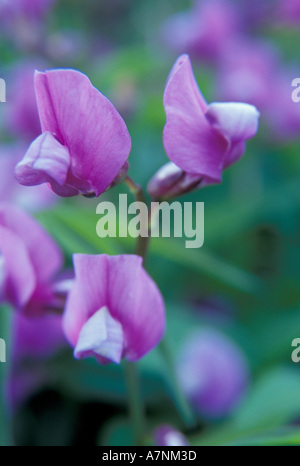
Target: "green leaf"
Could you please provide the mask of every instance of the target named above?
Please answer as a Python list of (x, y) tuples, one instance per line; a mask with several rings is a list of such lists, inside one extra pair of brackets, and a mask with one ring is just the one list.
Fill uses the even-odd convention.
[(132, 428), (131, 424), (127, 418), (120, 417), (116, 418), (113, 418), (105, 424), (100, 433), (99, 438), (99, 446), (103, 446), (116, 447), (134, 445)]
[(221, 203), (219, 197), (215, 205), (210, 205), (209, 209), (206, 209), (206, 234), (207, 242), (211, 245), (230, 238), (234, 235), (242, 232), (262, 222), (265, 224), (269, 219), (278, 218), (279, 215), (283, 215), (288, 218), (291, 212), (295, 212), (296, 209), (299, 209), (300, 203), (299, 179), (284, 181), (282, 184), (270, 187), (262, 196), (251, 196), (232, 199), (229, 201)]
[(233, 265), (227, 263), (216, 257), (206, 250), (199, 250), (185, 249), (184, 245), (178, 241), (170, 238), (166, 240), (158, 238), (151, 241), (151, 251), (159, 256), (164, 257), (177, 264), (188, 268), (209, 277), (219, 281), (237, 290), (250, 294), (255, 294), (263, 289), (263, 283), (259, 278), (248, 272), (244, 271)]
[(226, 445), (227, 446), (300, 446), (300, 429), (294, 428), (287, 428), (285, 429), (281, 429), (278, 431), (273, 431), (260, 434), (262, 435), (237, 440)]
[(198, 445), (222, 445), (234, 443), (240, 439), (252, 438), (266, 431), (278, 428), (294, 421), (300, 416), (300, 373), (292, 367), (285, 368), (277, 368), (265, 374), (257, 381), (249, 395), (242, 406), (238, 409), (232, 420), (225, 424), (214, 432), (205, 434), (202, 437), (196, 438), (194, 443)]
[[(72, 359), (68, 353), (67, 357), (58, 358), (54, 364), (54, 370), (56, 371), (58, 384), (64, 391), (73, 393), (75, 396), (85, 400), (104, 401), (123, 405), (127, 403), (127, 388), (125, 383), (123, 367), (112, 364), (105, 366), (100, 366), (95, 360), (91, 359), (79, 361)], [(163, 372), (160, 368), (161, 364), (156, 365), (157, 356), (153, 356), (155, 361), (151, 362), (152, 356), (152, 352), (139, 363), (141, 377), (142, 393), (145, 400), (148, 404), (153, 404), (165, 397), (165, 389)]]

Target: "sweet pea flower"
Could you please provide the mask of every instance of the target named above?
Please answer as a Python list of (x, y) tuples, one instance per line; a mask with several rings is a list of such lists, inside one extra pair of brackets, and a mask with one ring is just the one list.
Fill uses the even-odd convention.
[(186, 344), (181, 348), (177, 362), (177, 372), (180, 383), (187, 397), (195, 408), (202, 416), (206, 416), (212, 418), (218, 418), (229, 414), (237, 405), (241, 400), (248, 386), (249, 378), (249, 371), (247, 362), (243, 354), (236, 344), (220, 333), (213, 330), (208, 329), (192, 334)]
[(44, 43), (46, 39), (45, 28), (45, 21), (46, 17), (56, 0), (0, 0), (0, 15), (1, 33), (3, 33), (11, 40), (12, 40), (19, 49), (27, 51), (43, 52), (44, 47)]
[(36, 99), (34, 85), (34, 67), (29, 63), (25, 63), (12, 70), (8, 77), (11, 83), (9, 87), (9, 93), (7, 101), (7, 118), (5, 123), (9, 132), (13, 135), (23, 139), (28, 143), (29, 143), (41, 134), (41, 128)]
[(189, 442), (181, 432), (177, 431), (174, 427), (167, 425), (163, 425), (159, 427), (154, 431), (154, 440), (156, 446), (165, 447), (171, 447), (175, 446), (182, 447), (190, 446)]
[(164, 26), (163, 34), (165, 42), (178, 53), (187, 52), (196, 58), (210, 62), (217, 61), (226, 51), (227, 44), (240, 30), (240, 24), (239, 12), (235, 5), (227, 0), (196, 0), (192, 9), (176, 14), (168, 20)]
[(163, 336), (165, 328), (165, 312), (163, 299), (158, 288), (142, 267), (142, 259), (137, 256), (124, 255), (111, 257), (106, 255), (91, 256), (85, 255), (74, 255), (74, 265), (76, 278), (67, 301), (64, 317), (64, 328), (66, 336), (74, 350), (74, 355), (78, 360), (94, 356), (100, 364), (106, 364), (112, 362), (119, 364), (122, 358), (132, 361), (140, 359), (150, 351), (159, 343)]
[(14, 313), (12, 321), (11, 340), (11, 356), (10, 354), (11, 366), (6, 390), (8, 400), (11, 407), (12, 411), (16, 411), (21, 404), (33, 394), (42, 387), (50, 383), (53, 375), (45, 365), (46, 361), (53, 357), (67, 346), (67, 343), (62, 330), (62, 316), (58, 314), (47, 314), (37, 318), (28, 318), (19, 313)]
[(9, 19), (22, 18), (26, 18), (30, 20), (38, 21), (45, 17), (46, 14), (56, 1), (57, 0), (0, 0), (0, 18), (5, 20)]
[(273, 25), (276, 18), (276, 12), (279, 0), (239, 0), (240, 14), (242, 19), (243, 25), (243, 30), (247, 32), (250, 28), (250, 33), (259, 28), (267, 23)]
[(46, 185), (35, 186), (28, 188), (20, 185), (16, 180), (14, 176), (14, 169), (18, 162), (22, 159), (24, 152), (24, 145), (4, 145), (0, 147), (0, 202), (9, 202), (17, 205), (27, 210), (34, 212), (52, 207), (57, 201), (57, 197)]
[(131, 140), (125, 123), (113, 105), (97, 89), (93, 87), (86, 75), (74, 70), (52, 70), (44, 73), (36, 72), (35, 79), (35, 86), (39, 112), (43, 133), (32, 143), (23, 160), (16, 168), (16, 178), (20, 184), (30, 186), (49, 183), (56, 194), (65, 197), (69, 197), (81, 194), (88, 196), (98, 196), (108, 189), (120, 173), (124, 174), (128, 168), (127, 159), (131, 149)]
[(246, 28), (250, 25), (255, 27), (260, 26), (278, 27), (295, 26), (300, 22), (300, 1), (298, 0), (241, 0), (241, 13), (243, 17), (243, 21)]
[(299, 23), (300, 19), (300, 1), (298, 0), (279, 0), (278, 15), (278, 19), (286, 23), (291, 24)]
[(194, 189), (221, 182), (223, 171), (241, 158), (245, 151), (245, 142), (256, 135), (258, 128), (259, 113), (254, 106), (242, 103), (213, 103), (208, 105), (201, 94), (194, 77), (190, 60), (187, 55), (183, 55), (177, 61), (171, 73), (165, 90), (164, 103), (167, 116), (167, 121), (164, 131), (163, 139), (166, 152), (172, 163), (163, 168), (151, 181), (148, 188), (150, 194), (156, 198), (171, 198), (190, 191)]
[(267, 136), (277, 140), (288, 140), (299, 136), (300, 130), (300, 108), (291, 100), (291, 84), (293, 77), (297, 75), (294, 71), (286, 68), (283, 72), (279, 55), (272, 45), (263, 41), (256, 41), (242, 40), (237, 43), (233, 44), (220, 66), (216, 92), (221, 99), (230, 100), (234, 102), (242, 101), (256, 106), (260, 109), (262, 118), (268, 129)]
[(17, 310), (29, 316), (38, 316), (43, 314), (48, 310), (63, 311), (65, 297), (68, 290), (69, 282), (64, 280), (60, 281), (58, 275), (63, 264), (63, 256), (58, 246), (43, 228), (32, 218), (20, 209), (10, 204), (1, 204), (0, 210), (0, 301), (9, 303)]

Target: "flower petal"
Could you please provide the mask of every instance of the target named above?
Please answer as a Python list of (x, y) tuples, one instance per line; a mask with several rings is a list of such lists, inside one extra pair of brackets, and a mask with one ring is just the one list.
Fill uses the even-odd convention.
[(53, 180), (58, 184), (62, 186), (66, 181), (70, 163), (70, 156), (67, 148), (61, 145), (50, 132), (45, 132), (36, 139), (31, 145), (22, 161), (16, 166), (15, 174), (17, 181), (21, 184), (27, 186), (33, 186), (52, 181)]
[(86, 192), (94, 191), (98, 196), (108, 188), (116, 177), (128, 158), (131, 148), (131, 140), (126, 126), (122, 118), (109, 100), (93, 87), (86, 75), (74, 70), (52, 70), (45, 73), (36, 72), (35, 83), (39, 112), (43, 131), (49, 131), (64, 145), (68, 147), (71, 159), (71, 169), (74, 176), (73, 183), (74, 187), (82, 190), (82, 179), (87, 182)]
[(164, 103), (167, 116), (167, 122), (164, 131), (164, 144), (167, 155), (171, 160), (183, 170), (189, 173), (208, 177), (216, 182), (221, 181), (222, 171), (225, 157), (228, 146), (228, 140), (214, 129), (209, 123), (205, 117), (205, 113), (207, 110), (207, 105), (198, 87), (194, 77), (190, 60), (187, 55), (183, 55), (177, 61), (171, 73), (165, 90)]
[(74, 265), (76, 273), (76, 278), (68, 299), (64, 319), (64, 331), (73, 348), (77, 346), (82, 329), (90, 318), (102, 308), (107, 307), (112, 318), (121, 324), (124, 335), (124, 349), (123, 356), (132, 361), (139, 359), (156, 346), (162, 338), (165, 328), (165, 311), (162, 297), (156, 285), (142, 267), (142, 259), (137, 256), (124, 255), (111, 257), (106, 255), (91, 256), (78, 254), (74, 256)]
[(140, 359), (157, 345), (162, 338), (165, 330), (165, 308), (162, 296), (157, 286), (144, 269), (142, 265), (142, 257), (131, 255), (123, 255), (119, 256), (109, 257), (108, 306), (114, 318), (122, 323), (126, 341), (125, 356), (128, 360), (133, 361)]
[(91, 256), (79, 254), (75, 254), (73, 258), (75, 273), (76, 275), (73, 286), (69, 294), (63, 320), (63, 325), (66, 336), (72, 346), (76, 347), (79, 337), (82, 328), (85, 324), (92, 316), (98, 310), (107, 305), (106, 297), (107, 293), (107, 283), (108, 279), (107, 272), (107, 256)]
[(101, 358), (100, 361), (102, 362), (106, 360), (119, 364), (122, 358), (124, 346), (124, 336), (121, 324), (112, 317), (107, 307), (104, 307), (96, 312), (85, 324), (81, 330), (78, 342), (75, 349), (75, 357), (79, 359), (88, 357), (95, 355)]
[(246, 149), (246, 145), (245, 141), (236, 141), (238, 142), (233, 142), (231, 147), (226, 157), (226, 159), (224, 163), (224, 169), (226, 169), (235, 163), (240, 159), (241, 159), (244, 154)]
[[(2, 204), (0, 207), (0, 225), (2, 229), (8, 231), (11, 236), (9, 248), (11, 248), (16, 265), (18, 261), (18, 254), (13, 252), (14, 237), (18, 237), (18, 242), (23, 245), (29, 258), (35, 273), (38, 283), (45, 283), (52, 279), (63, 265), (63, 258), (61, 250), (47, 232), (32, 218), (20, 209), (10, 204)], [(21, 264), (17, 266), (21, 269)], [(0, 250), (2, 248), (0, 243)]]
[(23, 308), (29, 301), (36, 287), (36, 275), (24, 243), (18, 235), (1, 225), (0, 228), (0, 247), (2, 267), (1, 282), (1, 301), (4, 300), (9, 302), (17, 308)]
[(242, 103), (211, 103), (208, 107), (205, 115), (210, 124), (219, 132), (232, 141), (245, 141), (254, 137), (258, 130), (260, 112), (254, 106)]

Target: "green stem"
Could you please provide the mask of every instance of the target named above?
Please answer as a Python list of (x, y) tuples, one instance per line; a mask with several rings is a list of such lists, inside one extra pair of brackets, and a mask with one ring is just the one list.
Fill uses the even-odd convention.
[(128, 388), (129, 404), (130, 416), (133, 428), (134, 442), (135, 446), (141, 446), (144, 444), (145, 434), (145, 428), (144, 409), (141, 395), (139, 385), (139, 378), (136, 364), (124, 361), (124, 366), (125, 376)]
[(159, 346), (162, 355), (165, 361), (169, 374), (171, 385), (173, 392), (175, 402), (177, 406), (178, 411), (182, 418), (187, 428), (190, 428), (195, 426), (197, 422), (194, 414), (183, 392), (179, 383), (175, 368), (174, 359), (168, 343), (166, 336)]
[[(161, 353), (165, 361), (171, 382), (171, 386), (178, 411), (187, 427), (193, 427), (197, 422), (194, 414), (180, 386), (175, 369), (174, 359), (168, 343), (165, 337), (160, 346)], [(150, 241), (150, 230), (153, 219), (151, 215), (153, 215), (152, 211), (150, 208), (148, 223), (149, 234), (147, 238), (140, 237), (138, 243), (136, 253), (142, 256), (145, 266), (145, 260), (148, 252)], [(128, 175), (125, 180), (126, 185), (128, 186), (130, 190), (135, 196), (137, 201), (146, 203), (145, 196), (142, 187), (136, 184)]]
[[(146, 200), (142, 187), (134, 182), (129, 176), (127, 176), (124, 181), (125, 183), (129, 188), (132, 194), (136, 197), (136, 201), (139, 202), (146, 204)], [(136, 248), (135, 253), (141, 257), (143, 258), (144, 265), (145, 265), (150, 239), (150, 234), (147, 235), (149, 236), (145, 237), (140, 236), (138, 239)], [(149, 220), (149, 226), (150, 224), (150, 218)], [(149, 227), (148, 231), (151, 228)]]

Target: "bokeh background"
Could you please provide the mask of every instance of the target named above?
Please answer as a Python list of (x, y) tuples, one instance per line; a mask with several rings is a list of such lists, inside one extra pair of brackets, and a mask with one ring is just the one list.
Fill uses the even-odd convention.
[[(130, 176), (145, 188), (151, 177), (167, 160), (162, 141), (164, 123), (163, 92), (169, 71), (180, 53), (190, 53), (198, 83), (207, 101), (242, 101), (252, 103), (262, 112), (259, 135), (248, 144), (245, 157), (225, 174), (223, 184), (185, 196), (181, 201), (205, 201), (205, 246), (200, 250), (187, 250), (180, 239), (152, 239), (147, 268), (165, 297), (168, 319), (167, 339), (171, 347), (179, 378), (181, 372), (189, 379), (210, 380), (212, 392), (221, 393), (243, 371), (247, 372), (247, 382), (234, 393), (230, 407), (211, 410), (204, 396), (199, 405), (190, 399), (196, 421), (188, 427), (182, 420), (173, 380), (158, 348), (139, 363), (143, 399), (146, 407), (149, 444), (153, 444), (153, 431), (162, 424), (170, 424), (183, 433), (193, 445), (300, 445), (300, 369), (291, 359), (293, 339), (300, 337), (300, 104), (292, 101), (292, 80), (300, 76), (299, 40), (300, 2), (288, 0), (200, 0), (196, 2), (180, 0), (109, 0), (63, 0), (30, 3), (43, 5), (42, 10), (32, 11), (28, 2), (0, 2), (0, 75), (7, 83), (7, 103), (0, 103), (0, 200), (16, 203), (32, 213), (54, 237), (64, 250), (67, 265), (71, 265), (73, 252), (115, 254), (135, 251), (132, 239), (101, 239), (96, 236), (96, 206), (99, 200), (59, 200), (46, 189), (20, 188), (13, 178), (14, 167), (40, 131), (33, 87), (33, 71), (60, 67), (77, 69), (87, 74), (94, 85), (112, 101), (127, 123), (133, 141)], [(7, 364), (0, 364), (2, 390), (0, 428), (2, 444), (31, 445), (132, 445), (132, 427), (128, 418), (127, 395), (122, 366), (99, 367), (94, 361), (75, 361), (55, 322), (23, 322), (4, 305), (0, 313), (0, 337), (7, 341)], [(129, 192), (121, 185), (102, 197), (118, 203), (119, 192)], [(52, 333), (56, 336), (40, 342), (40, 352), (32, 343), (37, 336)], [(199, 346), (208, 339), (208, 347), (187, 351), (196, 334)], [(227, 343), (243, 358), (242, 369), (228, 350)], [(15, 10), (6, 6), (16, 3)]]

